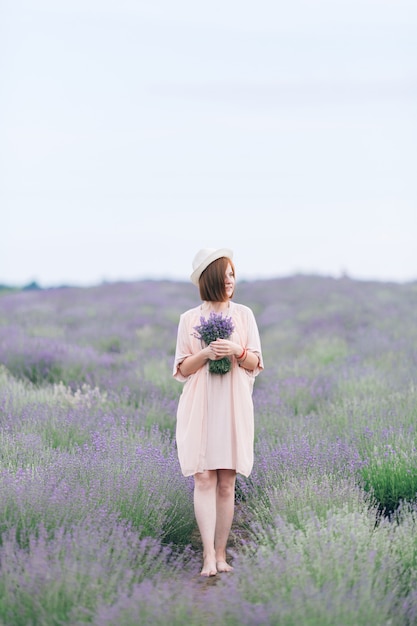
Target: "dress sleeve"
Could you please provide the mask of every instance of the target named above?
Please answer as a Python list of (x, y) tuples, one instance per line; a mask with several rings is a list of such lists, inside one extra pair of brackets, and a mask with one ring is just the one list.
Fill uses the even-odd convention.
[(184, 382), (188, 379), (182, 375), (179, 369), (179, 367), (186, 357), (192, 355), (192, 349), (191, 342), (192, 336), (189, 329), (189, 325), (187, 322), (187, 316), (183, 313), (180, 317), (177, 334), (177, 338), (175, 356), (173, 368), (173, 377), (180, 382)]
[(258, 328), (255, 317), (251, 309), (247, 308), (247, 341), (246, 348), (257, 355), (259, 359), (258, 367), (250, 373), (254, 376), (258, 375), (264, 368), (263, 360), (260, 337)]

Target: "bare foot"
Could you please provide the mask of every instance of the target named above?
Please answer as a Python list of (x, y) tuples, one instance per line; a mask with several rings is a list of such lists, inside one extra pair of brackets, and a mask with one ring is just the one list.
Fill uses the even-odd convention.
[(218, 560), (216, 563), (218, 573), (219, 572), (229, 572), (233, 571), (233, 567), (228, 564), (225, 560)]
[(204, 557), (203, 567), (201, 571), (200, 575), (208, 577), (217, 575), (217, 571), (215, 558), (211, 557)]

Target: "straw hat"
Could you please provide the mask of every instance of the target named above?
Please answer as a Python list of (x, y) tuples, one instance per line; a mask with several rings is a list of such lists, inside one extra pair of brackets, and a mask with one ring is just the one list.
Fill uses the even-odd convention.
[(216, 249), (212, 248), (206, 248), (199, 250), (195, 256), (192, 264), (193, 272), (190, 277), (190, 278), (194, 285), (199, 286), (199, 279), (203, 271), (214, 261), (222, 257), (233, 258), (233, 251), (229, 249), (225, 248)]

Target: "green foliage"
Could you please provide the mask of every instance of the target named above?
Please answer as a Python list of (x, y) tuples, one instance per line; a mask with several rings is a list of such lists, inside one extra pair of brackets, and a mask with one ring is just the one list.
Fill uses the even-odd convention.
[(360, 511), (365, 512), (370, 508), (371, 501), (356, 484), (354, 480), (335, 475), (324, 474), (318, 475), (309, 474), (302, 482), (298, 476), (289, 474), (283, 477), (278, 486), (269, 488), (267, 498), (261, 493), (246, 503), (248, 518), (248, 530), (251, 534), (256, 527), (264, 529), (274, 524), (274, 520), (279, 516), (298, 530), (305, 529), (306, 521), (310, 520), (312, 513), (320, 522), (326, 519), (330, 511), (337, 511), (342, 509), (349, 513)]
[(162, 430), (169, 432), (172, 438), (175, 434), (176, 422), (171, 412), (169, 412), (160, 407), (157, 406), (149, 408), (144, 419), (144, 426), (147, 431), (151, 430), (156, 426)]
[(101, 338), (99, 343), (99, 347), (103, 352), (114, 353), (122, 353), (122, 342), (120, 337), (114, 336), (110, 336)]
[(11, 374), (22, 380), (26, 380), (37, 386), (48, 384), (57, 384), (61, 383), (68, 385), (77, 381), (77, 385), (81, 385), (87, 381), (87, 375), (88, 369), (77, 363), (71, 364), (65, 364), (57, 360), (53, 360), (41, 358), (35, 361), (30, 361), (26, 355), (16, 355), (8, 361), (7, 367)]
[(309, 360), (310, 360), (314, 363), (324, 366), (341, 361), (347, 357), (349, 351), (346, 341), (341, 338), (336, 336), (337, 337), (326, 337), (322, 338), (318, 337), (314, 339), (311, 343), (306, 345), (305, 354)]
[(165, 544), (172, 544), (183, 547), (189, 544), (191, 534), (195, 527), (195, 521), (192, 508), (192, 502), (186, 490), (179, 490), (171, 483), (170, 476), (155, 477), (155, 488), (150, 485), (151, 479), (148, 472), (145, 479), (138, 480), (137, 488), (133, 492), (119, 491), (111, 503), (111, 509), (124, 520), (130, 523), (139, 533), (141, 537), (153, 537), (160, 540)]
[(362, 480), (363, 488), (372, 495), (380, 511), (386, 514), (393, 513), (403, 501), (412, 502), (416, 502), (417, 498), (417, 457), (411, 458), (399, 451), (389, 448), (389, 451), (384, 453), (384, 456), (372, 458), (367, 465), (362, 468), (360, 473)]
[(89, 440), (89, 434), (82, 430), (79, 426), (72, 424), (68, 424), (66, 428), (62, 428), (62, 425), (50, 423), (45, 425), (45, 427), (42, 431), (41, 435), (46, 445), (54, 449), (71, 450), (80, 447)]
[(307, 508), (304, 512), (303, 528), (299, 529), (278, 517), (270, 527), (265, 529), (258, 535), (257, 542), (239, 561), (240, 576), (239, 585), (241, 599), (245, 598), (253, 605), (261, 605), (272, 608), (268, 622), (293, 626), (299, 624), (315, 626), (341, 624), (351, 626), (367, 626), (371, 624), (401, 624), (391, 614), (389, 592), (397, 588), (397, 567), (393, 547), (399, 544), (389, 525), (384, 525), (375, 531), (372, 516), (365, 512), (350, 512), (346, 507), (329, 507), (325, 518), (319, 519)]
[(216, 360), (211, 360), (209, 364), (209, 371), (214, 374), (223, 375), (227, 373), (231, 370), (231, 362), (228, 357), (224, 357), (224, 358)]

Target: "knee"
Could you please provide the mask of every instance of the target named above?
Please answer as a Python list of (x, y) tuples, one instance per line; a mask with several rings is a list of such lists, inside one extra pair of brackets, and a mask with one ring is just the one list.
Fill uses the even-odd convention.
[(217, 492), (220, 498), (229, 498), (233, 496), (234, 496), (235, 485), (235, 481), (233, 480), (228, 480), (224, 481), (219, 481), (218, 485), (217, 486)]
[(195, 488), (200, 491), (208, 491), (212, 489), (215, 489), (216, 485), (216, 477), (214, 473), (208, 472), (204, 472), (195, 474), (194, 478)]

